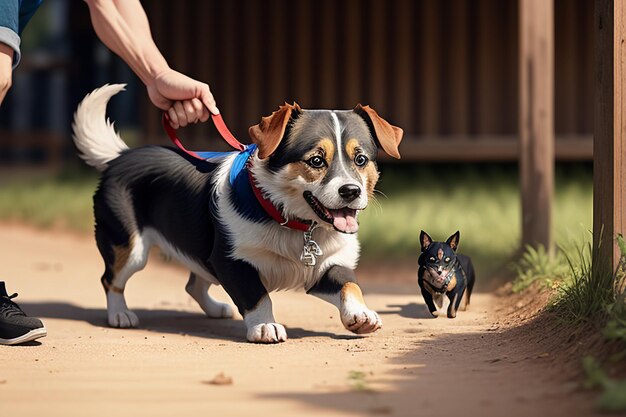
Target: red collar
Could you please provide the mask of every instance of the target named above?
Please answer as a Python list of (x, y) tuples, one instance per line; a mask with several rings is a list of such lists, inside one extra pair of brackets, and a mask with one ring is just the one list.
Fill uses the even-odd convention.
[(309, 231), (311, 229), (311, 225), (297, 220), (286, 220), (279, 209), (268, 199), (263, 194), (260, 188), (258, 187), (257, 182), (253, 175), (249, 165), (248, 167), (248, 171), (250, 183), (254, 194), (266, 213), (282, 226), (292, 229), (305, 232)]
[[(257, 185), (257, 183), (248, 167), (249, 178), (252, 189), (258, 201), (263, 208), (265, 212), (277, 222), (283, 226), (292, 229), (305, 232), (310, 231), (311, 225), (297, 220), (285, 220), (280, 210), (268, 199), (264, 197), (262, 192)], [(211, 115), (214, 123), (219, 133), (226, 142), (234, 148), (240, 151), (245, 150), (245, 146), (238, 141), (232, 134), (227, 127), (220, 114), (216, 115)], [(180, 149), (187, 154), (198, 159), (204, 160), (195, 152), (188, 150), (183, 146), (174, 129), (170, 124), (168, 115), (164, 112), (162, 120), (163, 127), (171, 141)]]

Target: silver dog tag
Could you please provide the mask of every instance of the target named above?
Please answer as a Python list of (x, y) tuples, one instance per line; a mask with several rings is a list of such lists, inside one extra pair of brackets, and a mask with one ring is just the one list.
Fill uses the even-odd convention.
[(316, 223), (313, 223), (311, 227), (308, 231), (304, 232), (304, 242), (303, 249), (302, 253), (300, 257), (301, 262), (306, 266), (315, 266), (317, 262), (317, 256), (323, 255), (322, 251), (318, 244), (312, 238), (312, 234), (317, 225)]

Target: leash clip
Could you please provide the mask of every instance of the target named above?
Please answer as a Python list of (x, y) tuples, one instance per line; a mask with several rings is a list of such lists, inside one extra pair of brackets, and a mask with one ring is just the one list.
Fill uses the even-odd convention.
[(312, 234), (317, 226), (317, 222), (313, 222), (308, 230), (303, 233), (304, 242), (303, 249), (302, 253), (300, 257), (301, 262), (306, 266), (312, 267), (316, 265), (317, 261), (317, 257), (323, 255), (323, 253), (317, 242), (312, 239)]

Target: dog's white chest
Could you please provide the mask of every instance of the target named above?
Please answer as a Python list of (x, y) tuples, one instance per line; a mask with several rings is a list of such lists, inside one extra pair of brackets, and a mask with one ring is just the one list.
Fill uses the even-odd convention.
[(269, 291), (296, 288), (310, 288), (319, 280), (322, 274), (332, 265), (340, 265), (354, 269), (358, 261), (359, 251), (359, 245), (355, 235), (342, 235), (324, 230), (317, 230), (313, 233), (312, 237), (320, 247), (321, 255), (317, 257), (315, 266), (307, 266), (301, 259), (305, 240), (302, 232), (286, 229), (277, 224), (258, 224), (248, 221), (246, 225), (232, 225), (233, 252), (231, 256), (237, 259), (243, 260), (251, 264), (258, 270), (264, 284)]
[(233, 206), (229, 198), (230, 186), (228, 182), (228, 174), (231, 160), (227, 160), (216, 174), (216, 192), (221, 198), (217, 198), (219, 218), (228, 231), (227, 236), (233, 249), (227, 256), (247, 262), (255, 267), (268, 291), (295, 288), (310, 289), (330, 266), (337, 265), (352, 269), (356, 268), (359, 256), (360, 248), (356, 235), (343, 234), (320, 226), (312, 234), (311, 238), (317, 243), (322, 254), (316, 257), (315, 266), (306, 266), (301, 259), (305, 243), (305, 237), (303, 232), (285, 228), (274, 222), (264, 223), (257, 223), (241, 216)]

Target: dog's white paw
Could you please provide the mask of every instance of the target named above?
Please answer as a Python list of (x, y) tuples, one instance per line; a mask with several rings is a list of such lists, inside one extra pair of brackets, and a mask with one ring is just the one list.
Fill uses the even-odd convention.
[(210, 318), (233, 318), (234, 314), (232, 307), (228, 304), (214, 301), (213, 303), (205, 308), (203, 307), (205, 314)]
[(133, 328), (139, 326), (139, 320), (136, 314), (131, 311), (127, 309), (109, 314), (108, 319), (109, 324), (111, 327), (122, 328)]
[(262, 323), (251, 327), (247, 332), (247, 340), (256, 343), (274, 343), (285, 342), (287, 338), (286, 328), (282, 325), (277, 323)]
[(382, 327), (382, 321), (379, 316), (375, 311), (363, 307), (361, 311), (343, 313), (341, 319), (346, 329), (347, 329), (357, 334), (363, 334), (372, 333), (378, 330)]

